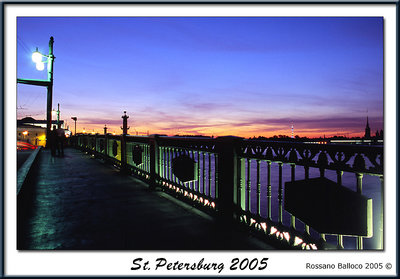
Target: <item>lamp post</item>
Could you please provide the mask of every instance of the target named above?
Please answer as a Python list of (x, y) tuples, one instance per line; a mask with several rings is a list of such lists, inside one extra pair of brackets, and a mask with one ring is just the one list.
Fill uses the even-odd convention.
[(76, 135), (76, 125), (77, 117), (71, 117), (72, 120), (74, 120), (75, 127), (74, 125), (75, 128), (75, 132), (74, 135)]
[[(54, 38), (50, 36), (49, 45), (49, 54), (47, 55), (41, 54), (37, 49), (32, 55), (32, 59), (36, 64), (36, 70), (44, 70), (44, 63), (47, 63), (47, 80), (21, 79), (17, 78), (17, 83), (34, 85), (39, 86), (43, 86), (47, 88), (47, 111), (46, 109), (47, 114), (46, 137), (46, 148), (50, 147), (49, 146), (49, 141), (48, 141), (51, 129), (52, 117), (52, 108), (53, 74), (53, 65), (55, 57), (53, 54), (53, 48)], [(41, 61), (44, 56), (46, 59), (45, 61)]]
[(60, 125), (60, 118), (59, 120), (60, 116), (60, 105), (58, 102), (57, 117), (57, 128), (60, 129), (61, 128)]

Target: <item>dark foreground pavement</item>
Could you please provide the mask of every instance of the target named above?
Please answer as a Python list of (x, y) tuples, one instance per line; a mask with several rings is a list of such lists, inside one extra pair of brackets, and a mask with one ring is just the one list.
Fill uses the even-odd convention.
[(20, 168), (28, 158), (34, 151), (35, 150), (21, 150), (17, 151), (17, 170), (21, 169)]
[(24, 190), (24, 198), (19, 201), (18, 232), (18, 249), (62, 249), (73, 250), (78, 249), (101, 250), (255, 250), (273, 248), (238, 229), (226, 230), (209, 216), (175, 199), (160, 191), (150, 191), (143, 182), (130, 176), (121, 174), (114, 168), (75, 149), (66, 149), (64, 157), (51, 157), (49, 150), (42, 150), (31, 179)]

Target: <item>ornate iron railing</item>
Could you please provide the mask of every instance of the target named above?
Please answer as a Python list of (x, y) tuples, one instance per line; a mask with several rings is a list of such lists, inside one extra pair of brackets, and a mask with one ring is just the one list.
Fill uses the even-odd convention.
[[(326, 233), (318, 232), (304, 222), (285, 210), (284, 181), (296, 182), (296, 166), (302, 166), (304, 170), (304, 180), (309, 180), (310, 176), (325, 177), (327, 172), (335, 173), (336, 185), (343, 186), (343, 173), (355, 173), (356, 194), (362, 195), (362, 183), (364, 175), (379, 176), (380, 183), (381, 203), (379, 217), (374, 219), (374, 226), (378, 227), (377, 234), (373, 236), (378, 244), (372, 249), (382, 249), (383, 237), (383, 146), (312, 144), (293, 142), (279, 142), (241, 139), (236, 137), (204, 138), (151, 136), (147, 137), (120, 135), (78, 135), (73, 138), (76, 146), (115, 165), (123, 171), (130, 173), (148, 182), (150, 188), (159, 187), (165, 191), (214, 215), (228, 225), (231, 220), (235, 220), (270, 241), (279, 243), (283, 248), (308, 249), (344, 248), (344, 238), (355, 238), (355, 249), (363, 249), (363, 235), (348, 236), (338, 233), (331, 233), (336, 238), (335, 243), (327, 239)], [(289, 176), (284, 176), (284, 166), (291, 168)], [(275, 169), (277, 176), (272, 174)]]
[[(324, 177), (327, 170), (336, 172), (337, 185), (342, 185), (343, 172), (354, 173), (357, 193), (362, 194), (362, 180), (364, 174), (379, 176), (380, 183), (381, 201), (379, 217), (374, 222), (378, 229), (377, 242), (382, 249), (383, 213), (383, 146), (345, 145), (321, 144), (308, 144), (296, 142), (277, 142), (253, 140), (241, 140), (239, 154), (242, 173), (241, 177), (239, 193), (242, 212), (241, 217), (243, 221), (252, 226), (264, 227), (266, 233), (271, 235), (271, 230), (267, 231), (267, 223), (277, 237), (289, 243), (300, 243), (303, 247), (315, 248), (315, 245), (305, 244), (313, 242), (309, 226), (303, 223), (303, 236), (290, 237), (290, 231), (296, 231), (296, 217), (289, 214), (290, 219), (284, 227), (283, 212), (283, 177), (282, 170), (284, 165), (288, 165), (290, 169), (290, 181), (295, 181), (296, 173), (296, 166), (304, 166), (304, 180), (310, 179), (310, 169), (318, 170), (318, 177)], [(272, 201), (271, 167), (275, 163), (278, 167), (277, 200), (277, 225), (271, 222)], [(266, 163), (267, 180), (266, 191), (267, 207), (266, 218), (260, 218), (260, 205), (263, 198), (260, 194), (260, 172), (262, 163)], [(325, 234), (320, 232), (316, 247), (328, 247)], [(337, 233), (337, 249), (344, 249), (343, 235)], [(356, 249), (363, 249), (363, 236), (356, 236)], [(255, 169), (256, 181), (253, 181), (257, 188), (252, 187), (251, 168)], [(251, 204), (255, 204), (255, 209), (251, 209)], [(251, 166), (251, 161), (255, 161), (255, 165)], [(249, 199), (254, 198), (254, 203)], [(254, 191), (255, 195), (251, 196)]]

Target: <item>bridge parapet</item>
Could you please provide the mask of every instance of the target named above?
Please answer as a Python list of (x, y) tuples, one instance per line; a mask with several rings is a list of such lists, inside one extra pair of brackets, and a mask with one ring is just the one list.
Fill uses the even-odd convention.
[[(77, 147), (95, 156), (103, 158), (122, 170), (138, 177), (149, 183), (150, 188), (158, 187), (172, 195), (185, 201), (217, 217), (228, 226), (231, 221), (236, 221), (249, 228), (255, 233), (274, 242), (278, 242), (291, 249), (323, 249), (328, 247), (345, 248), (343, 238), (348, 236), (333, 234), (337, 238), (334, 244), (326, 239), (326, 234), (315, 231), (302, 221), (284, 210), (284, 181), (296, 181), (296, 166), (302, 166), (304, 170), (304, 178), (308, 180), (311, 176), (326, 177), (326, 171), (336, 173), (336, 185), (343, 186), (343, 172), (355, 174), (356, 193), (361, 195), (363, 175), (379, 176), (380, 180), (381, 204), (383, 199), (383, 146), (374, 146), (327, 144), (250, 140), (234, 137), (207, 138), (203, 137), (171, 137), (155, 135), (150, 136), (102, 135), (95, 135), (78, 135), (73, 138)], [(381, 233), (383, 230), (383, 204), (380, 205), (381, 215), (375, 222)], [(363, 237), (355, 235), (356, 249), (363, 249)], [(382, 249), (382, 233), (373, 237), (378, 238), (376, 248)], [(284, 176), (284, 165), (290, 168), (290, 175)], [(276, 179), (272, 181), (272, 173), (276, 174)]]

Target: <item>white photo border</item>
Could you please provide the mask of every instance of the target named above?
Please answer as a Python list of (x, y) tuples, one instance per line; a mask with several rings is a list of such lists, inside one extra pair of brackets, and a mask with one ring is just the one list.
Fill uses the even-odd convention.
[[(396, 4), (283, 4), (271, 4), (267, 3), (253, 4), (157, 4), (4, 4), (4, 61), (5, 65), (4, 88), (5, 135), (4, 206), (5, 210), (4, 229), (4, 275), (9, 276), (175, 276), (312, 276), (397, 276), (397, 182), (396, 178), (397, 164), (396, 156), (397, 152), (397, 67), (397, 32), (396, 25), (397, 19)], [(105, 252), (82, 251), (76, 252), (50, 251), (16, 251), (16, 197), (15, 193), (16, 177), (16, 156), (15, 152), (16, 140), (16, 72), (16, 24), (18, 16), (45, 16), (58, 17), (97, 16), (101, 17), (142, 16), (181, 16), (196, 17), (209, 16), (214, 17), (253, 16), (264, 17), (275, 16), (296, 17), (300, 16), (319, 17), (384, 17), (384, 81), (385, 181), (385, 251), (267, 251), (263, 252), (247, 251), (196, 252), (166, 251), (151, 252), (141, 251)], [(224, 270), (220, 273), (216, 271), (205, 271), (143, 270), (131, 271), (132, 261), (137, 258), (143, 258), (151, 262), (163, 256), (170, 262), (178, 261), (198, 263), (203, 257), (205, 262), (224, 263)], [(370, 263), (380, 262), (393, 265), (390, 269), (386, 267), (376, 270), (359, 270), (349, 269), (336, 270), (306, 269), (306, 263), (340, 263)], [(230, 262), (234, 257), (254, 259), (268, 258), (268, 268), (262, 271), (255, 270), (229, 271)]]

